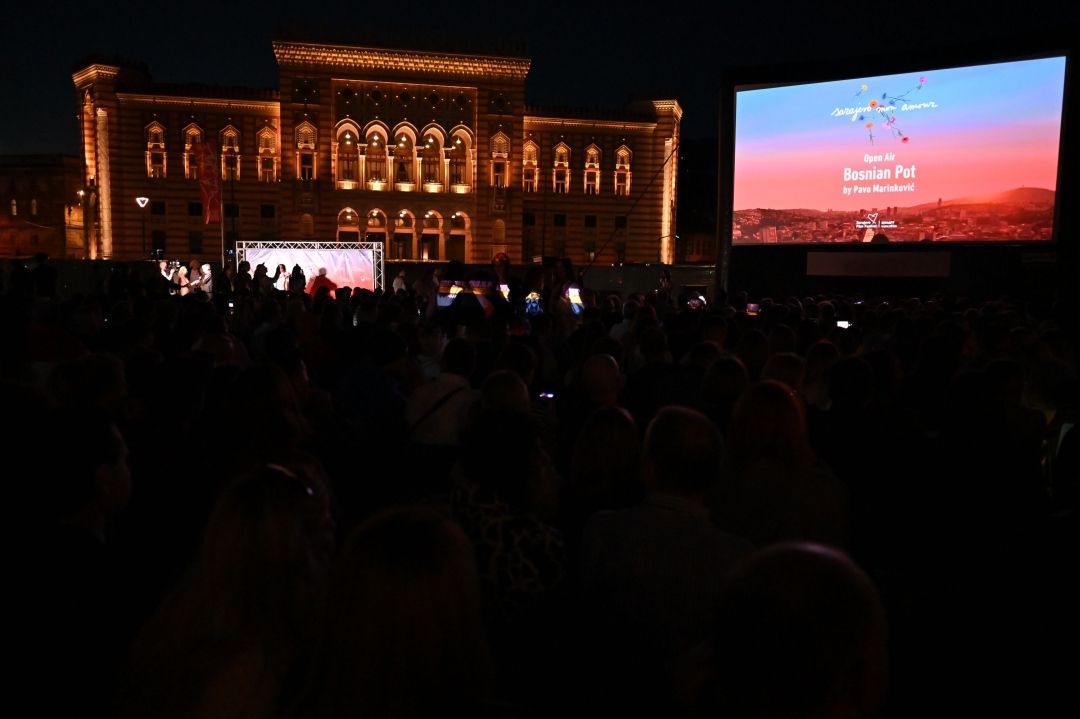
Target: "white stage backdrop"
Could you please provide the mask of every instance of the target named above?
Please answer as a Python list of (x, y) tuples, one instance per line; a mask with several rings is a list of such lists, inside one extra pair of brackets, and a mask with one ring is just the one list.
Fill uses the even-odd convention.
[(295, 265), (299, 264), (309, 283), (318, 273), (320, 268), (326, 268), (328, 278), (338, 286), (375, 290), (378, 277), (375, 266), (375, 250), (354, 248), (345, 249), (307, 248), (294, 246), (286, 248), (272, 246), (279, 243), (250, 243), (244, 250), (242, 259), (250, 263), (252, 270), (260, 263), (266, 265), (269, 275), (273, 277), (277, 264), (284, 264), (290, 273)]

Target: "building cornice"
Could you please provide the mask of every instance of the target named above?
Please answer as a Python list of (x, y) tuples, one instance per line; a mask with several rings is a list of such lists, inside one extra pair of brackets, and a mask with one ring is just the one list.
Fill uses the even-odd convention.
[(524, 126), (526, 130), (543, 127), (550, 128), (595, 129), (610, 130), (629, 130), (652, 131), (657, 127), (657, 123), (653, 122), (605, 120), (572, 119), (542, 116), (524, 116)]
[(393, 71), (441, 77), (478, 77), (524, 81), (531, 63), (530, 59), (481, 55), (470, 55), (348, 46), (315, 44), (275, 41), (273, 47), (278, 64), (292, 66), (318, 66), (373, 71)]
[(683, 110), (677, 100), (670, 99), (668, 100), (653, 100), (652, 103), (657, 112), (661, 112), (670, 111), (674, 116), (676, 120), (681, 122)]
[(77, 71), (72, 75), (73, 81), (77, 86), (82, 84), (97, 77), (112, 78), (118, 75), (120, 68), (115, 66), (100, 64), (92, 64)]
[(120, 103), (147, 103), (155, 105), (190, 107), (196, 107), (217, 110), (236, 110), (279, 111), (280, 105), (279, 101), (261, 101), (246, 99), (207, 98), (186, 96), (162, 95), (139, 93), (118, 92), (116, 96)]

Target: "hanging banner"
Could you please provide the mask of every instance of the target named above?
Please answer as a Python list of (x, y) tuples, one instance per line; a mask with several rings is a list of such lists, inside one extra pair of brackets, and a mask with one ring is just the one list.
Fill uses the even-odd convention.
[(209, 143), (201, 142), (196, 144), (198, 155), (199, 180), (203, 206), (204, 223), (209, 224), (221, 221), (221, 186), (220, 171), (215, 154)]

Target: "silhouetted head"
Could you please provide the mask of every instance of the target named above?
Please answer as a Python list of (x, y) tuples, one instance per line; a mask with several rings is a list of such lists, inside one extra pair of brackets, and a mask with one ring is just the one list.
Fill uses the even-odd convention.
[(361, 715), (407, 717), (430, 716), (449, 707), (476, 706), (488, 697), (492, 678), (492, 664), (483, 629), (481, 586), (471, 543), (456, 523), (426, 507), (390, 510), (365, 521), (351, 536), (339, 558), (329, 597), (324, 640), (312, 700), (317, 716)]
[(475, 369), (476, 361), (476, 351), (473, 345), (467, 340), (456, 336), (448, 342), (443, 351), (441, 367), (443, 371), (455, 374), (469, 379)]
[(636, 424), (626, 410), (615, 406), (606, 406), (593, 411), (577, 436), (572, 455), (570, 483), (574, 492), (593, 507), (610, 509), (634, 504), (640, 497), (641, 442)]
[(64, 450), (45, 456), (43, 477), (48, 478), (45, 500), (49, 506), (45, 509), (55, 512), (59, 519), (73, 519), (88, 512), (102, 520), (124, 509), (128, 503), (131, 491), (131, 477), (127, 462), (128, 450), (123, 438), (116, 426), (100, 413), (84, 408), (61, 410), (49, 424), (51, 433), (64, 438)]
[(734, 408), (729, 431), (729, 456), (734, 464), (764, 460), (804, 466), (813, 462), (813, 454), (807, 438), (805, 411), (795, 391), (781, 383), (771, 380), (765, 380), (750, 387), (741, 397)]
[(484, 382), (482, 387), (481, 404), (482, 408), (490, 410), (517, 412), (527, 414), (532, 406), (528, 388), (524, 381), (514, 372), (510, 370), (499, 370), (490, 374)]
[(791, 543), (775, 545), (754, 553), (731, 574), (718, 603), (714, 646), (717, 658), (715, 695), (719, 715), (743, 719), (857, 717), (875, 716), (882, 703), (887, 680), (886, 622), (881, 602), (870, 578), (846, 556), (838, 551), (813, 544)]
[(582, 366), (579, 377), (579, 385), (580, 391), (589, 403), (594, 406), (616, 405), (622, 386), (622, 378), (617, 361), (613, 357), (603, 354), (597, 354), (587, 358)]
[(721, 439), (713, 423), (704, 414), (685, 407), (670, 406), (662, 409), (650, 423), (646, 432), (643, 449), (643, 480), (647, 489), (676, 494), (694, 496), (703, 495), (716, 479), (721, 457)]

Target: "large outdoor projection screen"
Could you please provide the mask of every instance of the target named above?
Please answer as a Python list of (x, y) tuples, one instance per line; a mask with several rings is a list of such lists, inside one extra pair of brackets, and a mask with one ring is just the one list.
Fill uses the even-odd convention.
[(784, 244), (1047, 241), (1053, 239), (1059, 163), (1066, 57), (1057, 56), (1017, 61), (802, 84), (735, 87), (735, 123), (732, 243), (737, 244)]

